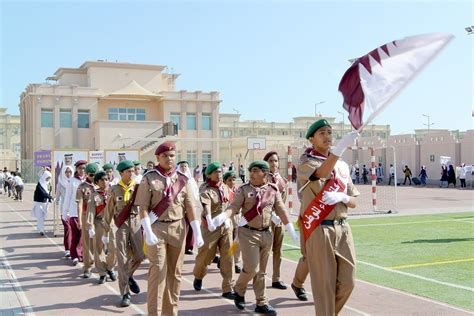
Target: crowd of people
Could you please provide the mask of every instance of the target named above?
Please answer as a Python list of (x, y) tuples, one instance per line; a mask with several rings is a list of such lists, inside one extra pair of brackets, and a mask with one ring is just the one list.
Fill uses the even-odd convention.
[[(301, 253), (291, 286), (296, 298), (302, 301), (309, 300), (304, 285), (309, 274), (314, 300), (314, 310), (317, 315), (333, 315), (339, 313), (350, 296), (355, 284), (355, 250), (352, 235), (347, 219), (348, 208), (355, 208), (359, 192), (353, 183), (368, 183), (369, 169), (365, 166), (350, 166), (340, 159), (345, 150), (352, 145), (359, 135), (355, 132), (348, 133), (332, 147), (332, 128), (326, 120), (320, 119), (309, 127), (306, 137), (311, 145), (301, 156), (293, 173), (301, 206), (297, 222), (298, 232), (291, 221), (285, 205), (289, 182), (279, 174), (280, 155), (272, 150), (246, 167), (222, 164), (214, 162), (191, 169), (187, 161), (176, 162), (176, 148), (173, 142), (164, 142), (155, 149), (156, 162), (149, 161), (144, 169), (140, 161), (122, 160), (117, 165), (90, 163), (82, 159), (61, 169), (54, 191), (51, 186), (52, 175), (49, 168), (45, 168), (35, 189), (32, 214), (37, 220), (37, 231), (44, 236), (44, 223), (50, 203), (56, 203), (64, 229), (64, 255), (74, 266), (82, 262), (83, 270), (82, 277), (89, 279), (94, 266), (99, 276), (97, 283), (102, 284), (119, 280), (120, 305), (127, 308), (131, 303), (133, 294), (142, 292), (133, 274), (147, 257), (149, 264), (147, 283), (147, 308), (150, 315), (177, 315), (180, 292), (181, 272), (185, 255), (197, 253), (193, 273), (193, 288), (200, 292), (206, 285), (205, 278), (210, 264), (217, 263), (222, 277), (221, 289), (223, 298), (233, 300), (237, 309), (244, 310), (246, 303), (245, 296), (248, 284), (252, 281), (256, 299), (255, 312), (261, 314), (276, 314), (266, 295), (265, 277), (270, 252), (273, 258), (272, 288), (285, 290), (289, 287), (280, 278), (284, 234), (289, 234), (294, 241), (300, 244)], [(17, 199), (21, 200), (22, 183), (12, 173), (7, 177), (10, 188), (14, 183)], [(380, 163), (376, 169), (377, 183), (385, 182), (384, 169)], [(411, 169), (404, 167), (405, 182), (412, 179)], [(395, 171), (392, 164), (389, 170), (389, 185), (393, 178)], [(420, 172), (420, 178), (428, 178), (424, 166)], [(236, 183), (238, 178), (243, 182), (238, 188)], [(250, 177), (244, 178), (247, 170)]]
[(14, 171), (10, 171), (5, 167), (0, 173), (0, 194), (2, 189), (7, 196), (12, 198), (18, 201), (23, 201), (24, 182), (22, 178), (21, 174), (18, 170)]

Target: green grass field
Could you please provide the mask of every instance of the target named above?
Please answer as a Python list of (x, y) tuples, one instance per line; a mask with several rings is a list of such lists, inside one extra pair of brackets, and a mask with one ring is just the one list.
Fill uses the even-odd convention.
[[(387, 217), (356, 219), (349, 219), (355, 241), (357, 261), (357, 278), (363, 280), (408, 292), (472, 310), (474, 310), (474, 213), (457, 213), (451, 214)], [(285, 234), (284, 256), (295, 261), (300, 258), (300, 250), (296, 249), (288, 234)]]

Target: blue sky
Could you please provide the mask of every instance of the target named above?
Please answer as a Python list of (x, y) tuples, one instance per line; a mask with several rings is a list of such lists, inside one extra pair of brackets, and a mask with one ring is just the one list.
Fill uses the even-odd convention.
[(434, 32), (452, 33), (456, 37), (446, 48), (373, 123), (390, 124), (394, 135), (426, 127), (427, 119), (421, 114), (429, 114), (433, 128), (468, 130), (473, 128), (473, 51), (474, 35), (467, 35), (463, 27), (474, 24), (474, 5), (472, 1), (363, 1), (154, 1), (75, 1), (29, 2), (0, 0), (1, 45), (0, 56), (1, 63), (0, 106), (8, 108), (9, 113), (18, 114), (19, 95), (29, 83), (40, 83), (60, 67), (77, 67), (87, 60), (106, 59), (110, 61), (167, 65), (181, 75), (177, 83), (177, 89), (209, 91), (220, 91), (222, 101), (221, 112), (233, 113), (235, 109), (242, 114), (242, 119), (255, 119), (279, 122), (289, 122), (292, 117), (314, 115), (315, 103), (325, 101), (316, 108), (322, 114), (342, 119), (342, 98), (337, 89), (339, 81), (349, 64), (347, 60), (365, 54), (384, 43), (411, 35)]

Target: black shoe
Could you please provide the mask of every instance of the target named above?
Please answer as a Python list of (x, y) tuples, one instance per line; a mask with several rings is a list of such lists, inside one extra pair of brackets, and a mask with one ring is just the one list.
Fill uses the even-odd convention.
[(218, 269), (220, 269), (220, 264), (221, 262), (220, 257), (218, 257), (217, 266)]
[(91, 272), (90, 270), (86, 270), (85, 272), (84, 270), (83, 278), (87, 279), (91, 277)]
[(215, 256), (213, 259), (212, 263), (218, 263), (220, 260), (219, 256)]
[(99, 284), (105, 284), (106, 280), (106, 275), (102, 275), (104, 276), (100, 276), (98, 283)]
[(284, 290), (288, 288), (283, 282), (279, 281), (277, 282), (272, 282), (272, 288), (274, 288)]
[(261, 314), (276, 315), (276, 311), (273, 308), (273, 307), (267, 304), (262, 306), (258, 306), (255, 308), (255, 312)]
[(185, 252), (186, 255), (192, 255), (193, 253), (191, 249), (186, 249)]
[(130, 306), (131, 302), (131, 297), (130, 293), (126, 293), (128, 294), (123, 295), (122, 299), (121, 304), (122, 307), (126, 307)]
[(303, 287), (299, 288), (291, 284), (291, 286), (297, 298), (302, 301), (308, 301), (308, 298), (304, 288)]
[(232, 300), (236, 299), (235, 298), (235, 292), (231, 291), (230, 292), (226, 292), (222, 294), (222, 297)]
[[(138, 284), (134, 278), (132, 277), (130, 277), (129, 280), (129, 287), (131, 291), (135, 294), (139, 294), (140, 292), (140, 288)], [(128, 295), (130, 295), (129, 292)]]
[(115, 271), (107, 270), (107, 273), (111, 281), (116, 281), (117, 279), (117, 277), (115, 273), (113, 272)]
[(245, 298), (244, 296), (240, 296), (237, 292), (235, 292), (234, 297), (234, 303), (236, 307), (240, 310), (246, 309), (245, 308)]
[(240, 274), (242, 270), (238, 265), (235, 265), (235, 272), (236, 274)]
[(200, 291), (202, 288), (202, 280), (198, 279), (195, 278), (193, 284), (193, 286), (196, 291)]
[(44, 232), (40, 232), (40, 236), (44, 236), (46, 234)]

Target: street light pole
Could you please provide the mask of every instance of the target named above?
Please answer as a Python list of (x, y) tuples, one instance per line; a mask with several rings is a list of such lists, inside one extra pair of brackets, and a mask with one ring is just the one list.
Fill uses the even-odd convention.
[(321, 101), (317, 103), (316, 102), (314, 106), (315, 108), (314, 112), (315, 110), (315, 117), (317, 117), (317, 107), (320, 103), (321, 104), (325, 103), (325, 101)]
[(423, 123), (423, 125), (427, 126), (428, 132), (429, 135), (430, 131), (430, 126), (433, 125), (434, 125), (434, 123), (430, 123), (430, 116), (425, 114), (423, 114), (421, 115), (427, 117), (428, 124), (427, 122), (427, 124)]

